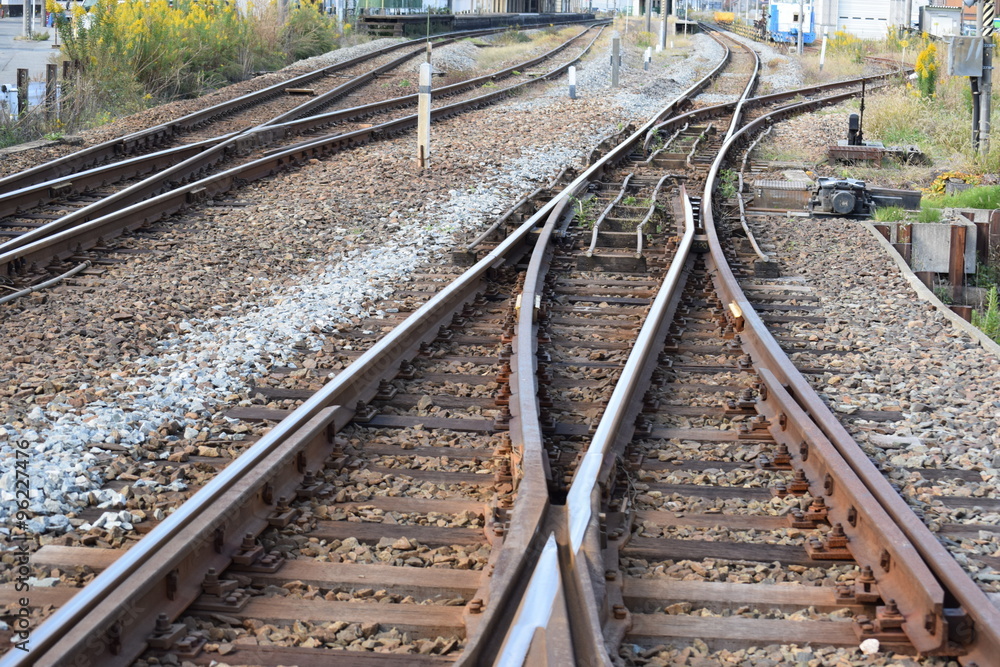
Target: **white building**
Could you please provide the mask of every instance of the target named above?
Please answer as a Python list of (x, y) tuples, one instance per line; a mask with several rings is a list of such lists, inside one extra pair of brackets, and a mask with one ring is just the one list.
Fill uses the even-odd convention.
[(816, 22), (820, 33), (824, 27), (831, 33), (839, 30), (853, 34), (861, 38), (884, 38), (890, 29), (895, 29), (907, 24), (906, 15), (907, 7), (910, 11), (909, 25), (915, 27), (919, 19), (919, 7), (929, 4), (929, 0), (814, 0), (816, 9)]

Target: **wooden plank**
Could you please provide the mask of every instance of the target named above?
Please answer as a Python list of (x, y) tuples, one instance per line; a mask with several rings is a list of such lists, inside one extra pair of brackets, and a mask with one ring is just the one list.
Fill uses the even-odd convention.
[(242, 619), (256, 619), (269, 623), (291, 624), (298, 620), (314, 623), (341, 621), (353, 623), (377, 623), (384, 631), (394, 627), (403, 632), (409, 632), (419, 637), (464, 636), (463, 607), (459, 606), (341, 602), (280, 597), (264, 598), (254, 596), (243, 610), (236, 612), (227, 612), (226, 616)]
[(19, 607), (21, 598), (27, 598), (29, 608), (41, 608), (49, 606), (59, 607), (67, 603), (81, 589), (65, 586), (41, 587), (30, 587), (28, 591), (16, 591), (16, 584), (0, 584), (0, 607)]
[(434, 568), (403, 567), (387, 565), (324, 562), (309, 560), (298, 559), (288, 561), (278, 572), (271, 574), (255, 573), (251, 575), (255, 583), (281, 585), (296, 580), (309, 585), (325, 588), (345, 588), (354, 590), (370, 588), (378, 590), (384, 589), (393, 594), (410, 595), (419, 598), (439, 599), (470, 598), (480, 586), (484, 575), (482, 571)]
[(419, 456), (426, 457), (437, 457), (446, 456), (453, 459), (483, 459), (492, 457), (492, 449), (480, 448), (467, 448), (440, 446), (433, 445), (404, 448), (402, 444), (365, 444), (359, 449), (366, 455), (401, 456), (415, 457)]
[(944, 506), (952, 508), (965, 508), (969, 509), (977, 507), (990, 511), (1000, 510), (1000, 499), (993, 498), (960, 497), (956, 496), (941, 496), (934, 499), (939, 500)]
[(310, 533), (310, 537), (315, 537), (321, 540), (342, 540), (352, 537), (363, 543), (375, 543), (384, 538), (395, 540), (403, 537), (430, 547), (458, 545), (478, 545), (487, 542), (482, 528), (445, 527), (418, 525), (408, 525), (339, 521), (319, 521), (315, 530)]
[(785, 545), (774, 545), (759, 543), (745, 543), (657, 538), (632, 537), (622, 550), (622, 554), (628, 557), (640, 558), (650, 561), (673, 560), (723, 560), (771, 563), (776, 561), (786, 565), (825, 566), (835, 562), (848, 563), (853, 561), (812, 560), (808, 557), (803, 546)]
[(478, 486), (493, 486), (494, 478), (492, 473), (479, 474), (463, 472), (451, 472), (432, 470), (410, 469), (398, 467), (392, 468), (381, 466), (371, 466), (367, 469), (378, 471), (383, 474), (392, 475), (399, 477), (404, 476), (422, 482), (430, 482), (436, 484), (468, 484)]
[(820, 611), (829, 612), (844, 608), (849, 608), (858, 612), (864, 609), (863, 605), (846, 605), (836, 601), (835, 588), (828, 586), (810, 586), (799, 584), (747, 584), (680, 580), (642, 579), (627, 577), (624, 581), (624, 595), (626, 604), (632, 612), (653, 613), (655, 606), (665, 606), (679, 602), (691, 602), (695, 608), (708, 608), (716, 612), (749, 604), (763, 611), (775, 609), (787, 612), (794, 612), (811, 606)]
[[(725, 431), (711, 428), (683, 428), (654, 426), (649, 437), (659, 439), (674, 439), (713, 442), (737, 442), (737, 432), (729, 430)], [(770, 436), (766, 434), (761, 440), (769, 440)]]
[(96, 571), (104, 570), (117, 560), (126, 551), (115, 549), (52, 545), (43, 546), (31, 556), (30, 562), (34, 565), (55, 568), (70, 571), (79, 566), (89, 567)]
[(485, 409), (499, 410), (500, 408), (496, 405), (494, 397), (490, 396), (470, 397), (464, 397), (445, 394), (420, 394), (398, 393), (390, 401), (378, 401), (378, 403), (402, 409), (411, 409), (416, 408), (425, 395), (431, 400), (431, 405), (441, 408), (463, 410), (472, 407), (477, 407)]
[(818, 645), (856, 647), (858, 642), (851, 622), (813, 621), (794, 621), (732, 617), (701, 617), (658, 614), (637, 614), (632, 616), (632, 626), (624, 641), (642, 644), (657, 644), (673, 638), (684, 639), (699, 638), (713, 648), (776, 644), (796, 644), (803, 645), (813, 643)]
[(493, 420), (454, 419), (435, 417), (424, 417), (401, 415), (380, 415), (373, 417), (370, 421), (363, 423), (355, 423), (355, 426), (371, 428), (411, 428), (420, 425), (427, 429), (445, 429), (457, 432), (470, 432), (491, 433), (495, 432)]
[(458, 514), (465, 511), (471, 511), (481, 514), (485, 513), (486, 507), (484, 503), (468, 500), (440, 499), (410, 498), (383, 496), (377, 496), (368, 500), (360, 501), (353, 501), (331, 505), (331, 507), (353, 509), (363, 507), (373, 507), (387, 512), (416, 513), (427, 514), (433, 512), (444, 514)]
[(666, 495), (671, 495), (675, 494), (687, 497), (695, 497), (715, 499), (728, 499), (735, 498), (763, 500), (769, 500), (772, 496), (771, 489), (764, 487), (741, 487), (689, 484), (675, 484), (649, 483), (649, 491), (658, 491)]
[(739, 530), (773, 530), (789, 527), (789, 520), (785, 517), (716, 513), (698, 514), (678, 513), (666, 511), (640, 510), (636, 512), (636, 519), (641, 522), (645, 522), (660, 526), (686, 526), (704, 528), (710, 528), (718, 526)]
[(382, 667), (395, 667), (451, 665), (461, 654), (456, 651), (453, 655), (443, 656), (412, 654), (394, 654), (390, 653), (331, 649), (321, 650), (298, 647), (256, 646), (246, 646), (236, 645), (236, 649), (222, 657), (217, 653), (202, 653), (193, 658), (185, 658), (183, 661), (206, 667), (218, 665), (220, 661), (232, 665), (260, 665), (264, 667), (275, 667), (291, 665), (298, 667), (355, 667), (377, 666)]
[(231, 419), (236, 419), (246, 421), (272, 421), (279, 422), (289, 415), (293, 411), (288, 409), (275, 409), (259, 407), (240, 407), (227, 410), (224, 414), (224, 416)]

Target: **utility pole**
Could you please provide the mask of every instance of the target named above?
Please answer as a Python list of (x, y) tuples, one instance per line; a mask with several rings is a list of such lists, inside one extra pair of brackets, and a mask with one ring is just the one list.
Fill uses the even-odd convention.
[(29, 4), (33, 0), (23, 0), (22, 25), (22, 36), (26, 38), (30, 38), (32, 33), (31, 26), (31, 14), (33, 11), (33, 5)]
[(802, 57), (804, 49), (804, 38), (803, 34), (804, 22), (804, 4), (803, 0), (799, 0), (799, 10), (798, 15), (799, 23), (798, 27), (797, 50), (798, 55)]
[(993, 45), (993, 22), (995, 14), (995, 0), (984, 0), (982, 7), (983, 65), (982, 75), (980, 81), (980, 103), (981, 107), (979, 133), (980, 138), (979, 147), (981, 154), (985, 155), (989, 152), (991, 116), (992, 67), (994, 43)]

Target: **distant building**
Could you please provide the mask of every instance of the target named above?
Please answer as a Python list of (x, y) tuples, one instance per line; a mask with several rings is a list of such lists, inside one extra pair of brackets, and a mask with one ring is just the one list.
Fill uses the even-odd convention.
[[(825, 28), (830, 32), (843, 31), (865, 39), (876, 39), (886, 37), (890, 30), (896, 30), (902, 27), (917, 28), (920, 17), (920, 7), (930, 4), (961, 4), (963, 0), (937, 0), (933, 2), (926, 0), (815, 0), (815, 19), (820, 33)], [(908, 7), (910, 11), (906, 17)]]

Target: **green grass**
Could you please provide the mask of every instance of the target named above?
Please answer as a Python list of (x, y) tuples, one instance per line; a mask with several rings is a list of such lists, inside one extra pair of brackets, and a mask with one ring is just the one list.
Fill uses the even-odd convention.
[(968, 189), (955, 194), (933, 199), (925, 199), (924, 202), (927, 207), (934, 208), (968, 208), (991, 209), (1000, 208), (1000, 186), (982, 186)]
[(926, 207), (922, 201), (922, 207), (917, 216), (917, 221), (923, 223), (929, 223), (940, 222), (942, 214), (940, 209), (927, 206)]
[(901, 207), (892, 206), (874, 208), (873, 219), (879, 222), (892, 222), (906, 219), (906, 210)]

